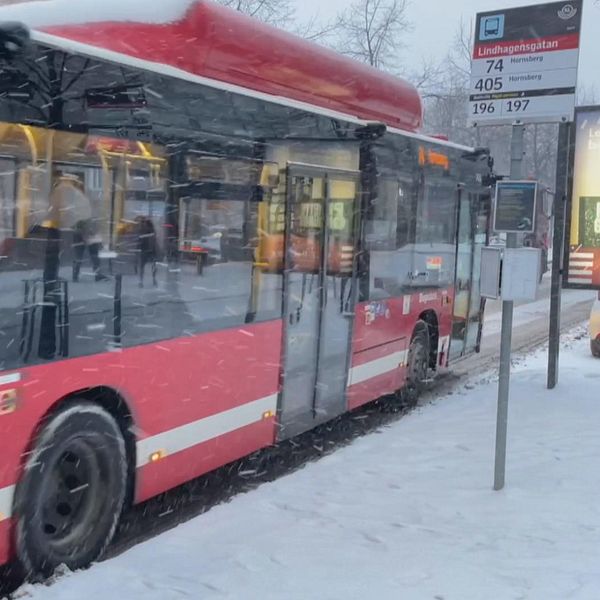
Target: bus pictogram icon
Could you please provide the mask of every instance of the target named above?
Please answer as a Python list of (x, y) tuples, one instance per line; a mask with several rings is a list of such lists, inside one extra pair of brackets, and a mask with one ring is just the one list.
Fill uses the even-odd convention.
[(505, 23), (504, 15), (493, 15), (491, 16), (483, 17), (480, 29), (480, 41), (484, 41), (496, 39), (501, 39), (504, 35), (504, 21)]
[(485, 28), (485, 32), (486, 36), (494, 36), (498, 35), (499, 30), (500, 26), (500, 22), (498, 18), (495, 18), (486, 20)]

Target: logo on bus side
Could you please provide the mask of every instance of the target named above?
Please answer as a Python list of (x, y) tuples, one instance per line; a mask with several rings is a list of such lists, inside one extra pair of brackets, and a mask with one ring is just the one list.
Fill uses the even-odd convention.
[(380, 301), (382, 302), (372, 302), (365, 306), (365, 321), (366, 325), (372, 324), (376, 319), (380, 318), (391, 319), (391, 312), (386, 302)]
[(438, 294), (434, 292), (435, 293), (423, 293), (419, 294), (419, 303), (423, 304), (425, 303), (436, 302), (438, 299)]

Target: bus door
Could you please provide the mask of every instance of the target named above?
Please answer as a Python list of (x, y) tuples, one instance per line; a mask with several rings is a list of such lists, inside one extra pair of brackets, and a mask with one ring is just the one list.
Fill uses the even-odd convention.
[(287, 174), (286, 240), (285, 244), (284, 361), (283, 382), (279, 414), (280, 438), (286, 438), (300, 433), (345, 411), (347, 407), (346, 389), (351, 350), (351, 339), (356, 291), (356, 280), (354, 276), (357, 241), (357, 207), (359, 183), (359, 173), (354, 171), (330, 170), (290, 165)]
[(473, 266), (472, 289), (469, 310), (469, 326), (467, 330), (466, 348), (468, 352), (479, 351), (482, 333), (484, 310), (484, 301), (481, 296), (480, 289), (482, 248), (487, 245), (491, 210), (491, 196), (489, 192), (485, 193), (471, 193), (473, 200), (473, 243), (474, 247), (473, 258)]
[(454, 359), (478, 351), (481, 335), (483, 310), (479, 287), (480, 283), (481, 248), (486, 245), (487, 237), (488, 212), (486, 208), (485, 196), (461, 188), (459, 195), (459, 208), (458, 215), (455, 293), (450, 359)]

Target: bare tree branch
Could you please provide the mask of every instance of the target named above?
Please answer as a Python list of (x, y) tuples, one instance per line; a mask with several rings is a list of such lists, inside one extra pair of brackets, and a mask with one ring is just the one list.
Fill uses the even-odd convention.
[(335, 32), (337, 28), (337, 23), (334, 21), (322, 22), (317, 15), (313, 15), (309, 20), (296, 26), (292, 31), (297, 35), (307, 40), (321, 43), (325, 45), (331, 45), (327, 42)]
[(463, 75), (466, 80), (470, 75), (472, 51), (473, 27), (472, 23), (467, 24), (461, 19), (459, 27), (454, 38), (453, 46), (447, 58), (448, 63), (457, 75)]
[(296, 16), (295, 4), (294, 0), (215, 0), (220, 4), (291, 32), (307, 40), (318, 42), (327, 45), (331, 45), (328, 40), (335, 31), (337, 26), (336, 21), (322, 21), (318, 15), (314, 15), (306, 21), (298, 23)]
[(295, 19), (295, 9), (291, 0), (216, 0), (218, 3), (271, 24), (285, 26)]
[(408, 0), (356, 0), (349, 8), (338, 16), (335, 28), (338, 35), (335, 45), (338, 50), (355, 59), (369, 64), (377, 68), (388, 70), (398, 70), (400, 65), (399, 53), (403, 47), (403, 34), (412, 28), (407, 16)]
[(423, 99), (434, 97), (439, 94), (440, 84), (443, 78), (443, 71), (442, 67), (434, 62), (423, 60), (420, 70), (411, 72), (406, 75), (411, 82), (420, 92)]

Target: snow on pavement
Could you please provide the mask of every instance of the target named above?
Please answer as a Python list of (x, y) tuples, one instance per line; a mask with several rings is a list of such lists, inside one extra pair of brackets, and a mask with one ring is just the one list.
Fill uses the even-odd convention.
[[(515, 312), (513, 322), (514, 328), (525, 326), (535, 320), (540, 319), (547, 321), (550, 310), (550, 290), (548, 289), (547, 295), (535, 301), (524, 303), (515, 307)], [(495, 301), (486, 306), (485, 318), (483, 332), (487, 336), (501, 333), (502, 316), (501, 305), (501, 301)], [(565, 316), (573, 306), (582, 302), (593, 301), (596, 295), (588, 290), (562, 290), (561, 311)], [(496, 310), (488, 310), (493, 306)]]
[(277, 599), (343, 600), (364, 599), (417, 600), (594, 599), (600, 598), (600, 452), (598, 384), (600, 380), (600, 361), (591, 358), (586, 336), (571, 336), (563, 346), (560, 385), (553, 393), (545, 390), (546, 352), (534, 354), (515, 366), (510, 407), (507, 488), (499, 494), (492, 491), (497, 382), (490, 376), (463, 386), (457, 392), (422, 407), (401, 420), (283, 478), (241, 496), (89, 570), (65, 576), (50, 586), (24, 586), (18, 595), (36, 600), (97, 600), (117, 597), (124, 600), (172, 600), (184, 598), (260, 600)]

